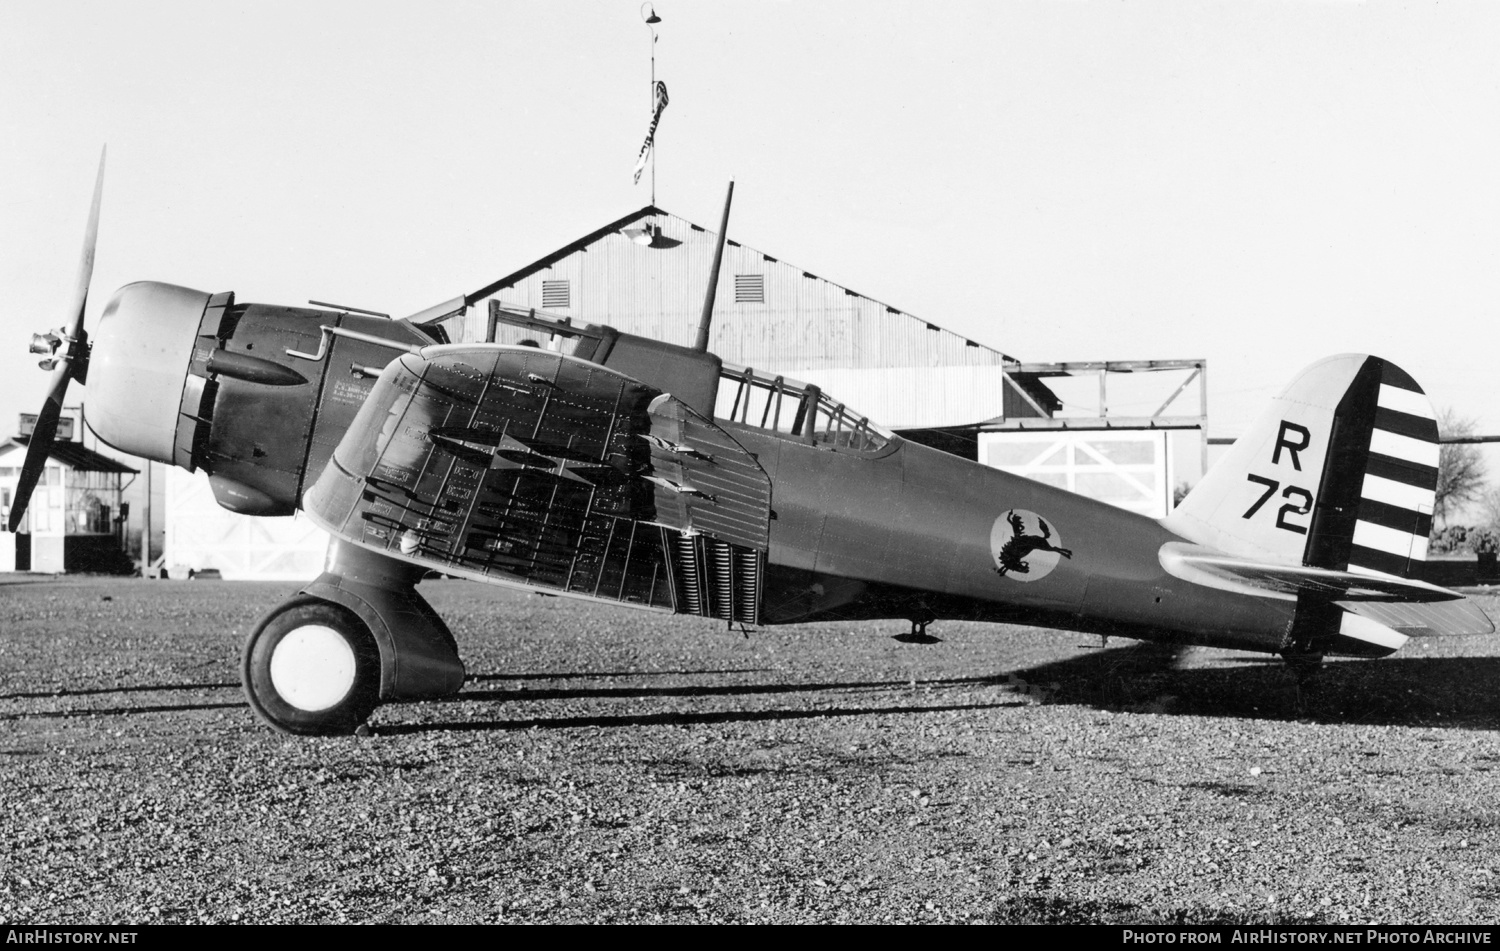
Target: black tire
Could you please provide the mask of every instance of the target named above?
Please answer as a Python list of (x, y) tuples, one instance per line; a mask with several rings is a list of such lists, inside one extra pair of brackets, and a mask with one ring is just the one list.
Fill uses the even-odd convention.
[(312, 598), (300, 598), (286, 603), (262, 619), (249, 636), (243, 654), (242, 681), (251, 708), (261, 720), (280, 732), (296, 735), (345, 735), (355, 732), (379, 703), (380, 657), (375, 639), (363, 621), (342, 606)]

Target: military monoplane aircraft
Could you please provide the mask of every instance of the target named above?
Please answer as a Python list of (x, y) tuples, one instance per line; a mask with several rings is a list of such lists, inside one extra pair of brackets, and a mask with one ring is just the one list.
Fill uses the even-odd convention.
[(902, 439), (814, 386), (728, 364), (706, 349), (717, 258), (694, 348), (531, 312), (502, 309), (498, 317), (557, 347), (449, 343), (435, 321), (474, 303), (469, 299), (401, 321), (349, 311), (266, 305), (156, 282), (127, 284), (106, 305), (91, 339), (82, 329), (102, 187), (96, 183), (77, 295), (65, 326), (33, 341), (53, 379), (29, 449), (8, 527), (15, 531), (48, 453), (68, 381), (87, 385), (86, 422), (103, 442), (137, 456), (207, 473), (219, 504), (244, 515), (281, 516), (300, 510), (333, 536), (325, 573), (257, 624), (243, 651), (243, 684), (253, 710), (273, 728), (295, 734), (350, 733), (382, 702), (451, 696), (466, 676), (453, 636), (415, 588), (428, 572), (748, 626), (842, 619), (905, 619), (915, 640), (937, 619), (1022, 623), (1127, 637), (1279, 654), (1302, 664), (1330, 655), (1385, 656), (1417, 634), (1490, 633), (1489, 618), (1460, 595), (1421, 581), (1440, 449), (1432, 407), (1414, 380), (1390, 361), (1354, 353), (1324, 359), (1303, 372), (1166, 519), (1154, 520)]

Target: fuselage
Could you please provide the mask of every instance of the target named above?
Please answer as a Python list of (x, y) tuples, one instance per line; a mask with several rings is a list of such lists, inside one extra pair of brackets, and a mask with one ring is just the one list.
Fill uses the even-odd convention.
[[(713, 421), (752, 455), (771, 482), (771, 510), (759, 623), (878, 618), (1014, 622), (1261, 651), (1278, 650), (1295, 614), (1295, 600), (1230, 594), (1179, 580), (1162, 569), (1161, 545), (1182, 539), (1151, 519), (893, 436), (862, 429), (852, 441), (815, 433), (811, 408), (786, 430), (747, 425), (745, 409), (714, 411), (732, 380), (716, 356), (596, 327), (574, 355), (683, 400)], [(435, 342), (431, 332), (404, 322), (312, 309), (236, 304), (232, 298), (144, 282), (121, 289), (107, 309), (96, 342), (89, 420), (102, 439), (126, 451), (208, 473), (221, 505), (249, 515), (285, 515), (299, 508), (368, 397), (376, 375), (400, 352), (415, 352)], [(813, 407), (822, 395), (811, 387), (799, 392), (804, 407)]]
[[(861, 453), (817, 447), (782, 435), (721, 420), (717, 421), (760, 460), (774, 487), (768, 574), (762, 617), (765, 623), (868, 618), (951, 619), (1022, 623), (1159, 640), (1179, 639), (1237, 649), (1271, 651), (1277, 650), (1292, 620), (1296, 602), (1215, 591), (1168, 575), (1158, 559), (1162, 544), (1182, 540), (1155, 520), (896, 437), (877, 453)], [(1021, 512), (1027, 538), (1040, 539), (1036, 516), (1047, 523), (1051, 535), (1020, 560), (1028, 571), (1002, 570), (1001, 553), (1018, 535), (1006, 514)]]

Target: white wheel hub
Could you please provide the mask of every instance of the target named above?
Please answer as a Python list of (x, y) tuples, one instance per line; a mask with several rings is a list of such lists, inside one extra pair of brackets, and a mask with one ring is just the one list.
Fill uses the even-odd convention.
[(270, 661), (270, 677), (274, 690), (285, 702), (301, 710), (312, 712), (332, 708), (346, 697), (354, 685), (356, 674), (356, 660), (353, 650), (342, 634), (325, 625), (305, 625), (291, 630), (275, 645)]

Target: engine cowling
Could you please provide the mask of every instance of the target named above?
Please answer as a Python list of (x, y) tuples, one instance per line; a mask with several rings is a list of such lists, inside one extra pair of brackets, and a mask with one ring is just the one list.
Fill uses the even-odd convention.
[(87, 423), (100, 439), (123, 452), (166, 463), (175, 462), (174, 448), (183, 393), (197, 333), (211, 294), (157, 282), (138, 282), (121, 287), (108, 302), (93, 336), (87, 380)]
[[(412, 346), (442, 342), (408, 322), (325, 310), (235, 303), (233, 293), (213, 294), (156, 282), (142, 282), (122, 287), (108, 303), (95, 334), (88, 377), (85, 419), (101, 440), (127, 453), (208, 474), (218, 503), (232, 511), (256, 515), (290, 515), (298, 508), (302, 492), (321, 472), (373, 383), (373, 377), (395, 354)], [(324, 333), (326, 328), (342, 328), (392, 343)], [(289, 351), (318, 355), (317, 359), (291, 357)]]

